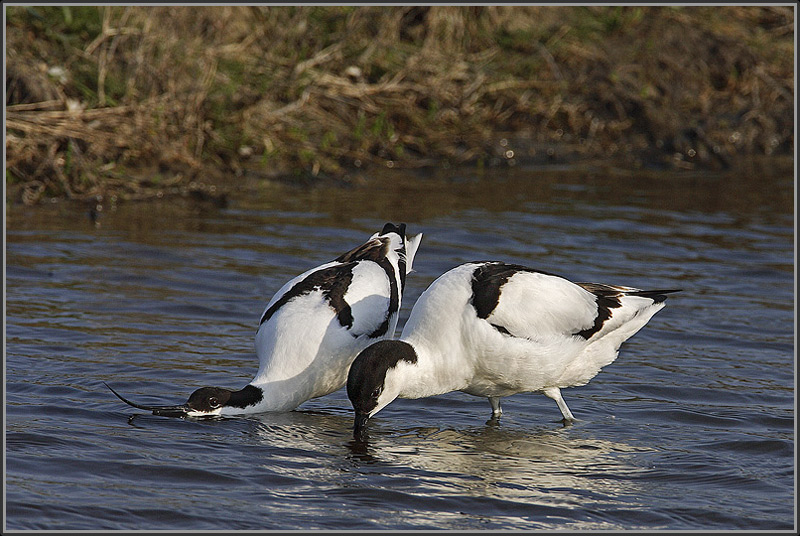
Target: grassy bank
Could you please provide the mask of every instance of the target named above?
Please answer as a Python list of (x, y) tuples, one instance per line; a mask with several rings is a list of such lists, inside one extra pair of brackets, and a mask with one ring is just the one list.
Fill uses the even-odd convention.
[(6, 185), (9, 199), (31, 204), (50, 197), (135, 199), (189, 192), (206, 195), (235, 187), (243, 174), (303, 180), (330, 178), (346, 181), (357, 170), (463, 164), (482, 167), (583, 158), (608, 158), (629, 167), (722, 168), (742, 155), (791, 154), (793, 143), (793, 10), (785, 7), (50, 7), (7, 7)]

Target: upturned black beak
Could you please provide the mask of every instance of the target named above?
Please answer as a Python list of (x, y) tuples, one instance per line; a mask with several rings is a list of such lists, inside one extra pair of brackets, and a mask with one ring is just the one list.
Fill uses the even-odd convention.
[(369, 414), (365, 413), (356, 413), (355, 418), (354, 425), (354, 429), (353, 436), (356, 441), (362, 442), (366, 440), (366, 425), (369, 418)]
[(148, 406), (135, 403), (128, 400), (123, 397), (107, 384), (104, 381), (104, 385), (123, 402), (135, 408), (150, 411), (155, 415), (171, 417), (182, 417), (187, 415), (190, 408), (186, 404), (173, 406)]

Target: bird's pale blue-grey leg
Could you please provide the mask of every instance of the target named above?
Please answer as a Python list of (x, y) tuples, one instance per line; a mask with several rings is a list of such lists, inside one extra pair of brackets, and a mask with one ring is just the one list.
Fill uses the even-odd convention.
[(544, 390), (543, 393), (548, 397), (554, 400), (557, 404), (562, 414), (565, 421), (574, 421), (575, 418), (569, 409), (561, 394), (560, 389), (556, 387), (552, 387)]
[(499, 417), (502, 413), (502, 409), (500, 403), (500, 397), (487, 397), (490, 403), (492, 408), (492, 417)]

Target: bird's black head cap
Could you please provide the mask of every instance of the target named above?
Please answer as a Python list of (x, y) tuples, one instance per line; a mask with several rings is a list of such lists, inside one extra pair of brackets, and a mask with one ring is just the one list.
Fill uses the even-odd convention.
[(417, 355), (412, 346), (405, 342), (397, 340), (384, 340), (375, 343), (366, 348), (356, 357), (348, 373), (347, 388), (348, 397), (357, 413), (369, 414), (377, 405), (377, 400), (383, 390), (386, 374), (389, 369), (395, 367), (399, 361), (404, 360), (414, 364), (417, 360)]

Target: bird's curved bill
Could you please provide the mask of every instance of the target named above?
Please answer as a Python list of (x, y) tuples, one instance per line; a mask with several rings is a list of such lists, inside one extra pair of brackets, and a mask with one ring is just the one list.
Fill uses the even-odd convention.
[(171, 406), (148, 406), (135, 403), (130, 401), (123, 397), (107, 384), (104, 381), (104, 385), (123, 402), (135, 408), (150, 411), (155, 415), (171, 417), (182, 417), (187, 415), (190, 409), (186, 404)]
[(366, 438), (366, 425), (369, 419), (369, 414), (365, 413), (356, 413), (355, 417), (354, 426), (353, 436), (355, 440), (360, 441), (364, 441)]

